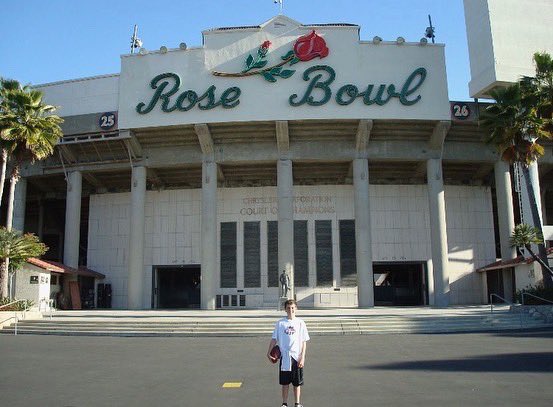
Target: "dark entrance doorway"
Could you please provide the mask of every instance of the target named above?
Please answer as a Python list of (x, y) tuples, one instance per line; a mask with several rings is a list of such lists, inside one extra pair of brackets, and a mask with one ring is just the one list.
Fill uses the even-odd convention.
[(199, 265), (193, 265), (191, 266), (162, 266), (154, 267), (153, 274), (153, 283), (152, 308), (163, 309), (200, 308), (200, 280), (201, 270)]
[[(503, 270), (492, 270), (486, 271), (486, 275), (488, 291), (488, 302), (490, 299), (490, 295), (493, 294), (499, 295), (500, 297), (504, 297)], [(494, 296), (492, 299), (492, 303), (503, 303), (503, 300), (498, 298)]]
[(384, 306), (415, 306), (426, 305), (428, 302), (427, 286), (426, 282), (427, 280), (425, 268), (423, 263), (377, 263), (373, 264), (374, 282), (374, 291), (375, 305)]

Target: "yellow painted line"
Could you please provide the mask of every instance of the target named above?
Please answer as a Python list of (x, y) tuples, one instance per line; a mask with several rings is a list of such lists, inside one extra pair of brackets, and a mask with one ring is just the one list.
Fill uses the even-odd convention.
[(242, 382), (225, 382), (222, 387), (225, 388), (240, 388), (242, 386)]

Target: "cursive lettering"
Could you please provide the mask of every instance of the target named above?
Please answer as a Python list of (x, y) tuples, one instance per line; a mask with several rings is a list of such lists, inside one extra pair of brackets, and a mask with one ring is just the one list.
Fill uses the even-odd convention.
[[(426, 69), (421, 67), (414, 70), (405, 81), (399, 93), (394, 84), (368, 84), (365, 91), (360, 92), (358, 87), (352, 84), (347, 84), (341, 87), (336, 91), (335, 100), (337, 104), (344, 106), (352, 104), (357, 98), (361, 98), (364, 104), (368, 106), (375, 104), (381, 106), (385, 105), (393, 98), (397, 98), (402, 105), (409, 106), (418, 102), (421, 98), (420, 94), (413, 98), (408, 98), (412, 95), (419, 89), (425, 80), (427, 72)], [(327, 65), (318, 65), (307, 69), (303, 75), (303, 79), (309, 83), (301, 99), (298, 94), (294, 94), (289, 97), (289, 102), (291, 106), (300, 106), (306, 104), (312, 106), (320, 106), (326, 104), (332, 97), (331, 83), (335, 80), (336, 76), (334, 69)], [(316, 89), (320, 92), (315, 93)], [(318, 73), (312, 76), (316, 71)]]
[(180, 77), (174, 73), (163, 73), (153, 78), (150, 83), (150, 87), (155, 90), (148, 104), (141, 102), (136, 106), (136, 111), (140, 114), (146, 114), (152, 111), (157, 104), (161, 102), (161, 110), (167, 113), (175, 111), (188, 111), (196, 106), (201, 110), (209, 110), (221, 105), (225, 109), (237, 107), (240, 102), (239, 98), (241, 94), (240, 88), (236, 87), (231, 87), (226, 89), (218, 99), (216, 93), (216, 88), (213, 84), (200, 96), (193, 90), (186, 90), (179, 94), (172, 105), (172, 97), (179, 93), (181, 82)]

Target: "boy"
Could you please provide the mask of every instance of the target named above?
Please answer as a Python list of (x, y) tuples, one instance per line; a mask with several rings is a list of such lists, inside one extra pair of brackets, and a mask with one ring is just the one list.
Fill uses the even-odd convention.
[(267, 353), (267, 357), (274, 363), (277, 360), (271, 356), (270, 353), (274, 346), (278, 344), (281, 351), (281, 355), (279, 377), (279, 382), (282, 387), (282, 407), (288, 407), (287, 401), (289, 390), (289, 384), (293, 385), (295, 401), (295, 407), (303, 407), (300, 402), (300, 388), (303, 384), (303, 368), (305, 363), (305, 359), (307, 342), (310, 338), (304, 321), (295, 316), (297, 305), (295, 300), (288, 300), (284, 303), (287, 316), (277, 321)]

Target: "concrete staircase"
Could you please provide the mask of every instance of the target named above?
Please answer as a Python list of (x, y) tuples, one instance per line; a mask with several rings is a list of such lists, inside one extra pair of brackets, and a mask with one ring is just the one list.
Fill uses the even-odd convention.
[[(19, 321), (18, 334), (60, 335), (75, 336), (171, 337), (226, 336), (268, 336), (272, 333), (274, 322), (284, 314), (266, 310), (184, 311), (58, 311), (53, 313), (52, 319), (47, 312), (42, 319)], [(552, 322), (531, 314), (512, 311), (507, 307), (497, 308), (491, 314), (489, 307), (462, 307), (443, 309), (419, 308), (394, 308), (361, 310), (357, 309), (301, 310), (299, 317), (305, 320), (311, 335), (345, 335), (427, 333), (482, 332), (488, 331), (553, 328)], [(1, 334), (14, 334), (13, 324), (0, 330)]]

